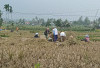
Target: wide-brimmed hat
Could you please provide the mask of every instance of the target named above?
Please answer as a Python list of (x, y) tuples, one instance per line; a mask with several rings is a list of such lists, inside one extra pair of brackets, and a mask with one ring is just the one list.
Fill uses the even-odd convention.
[(85, 37), (89, 37), (89, 35), (85, 35)]
[(35, 35), (38, 35), (38, 33), (35, 33)]

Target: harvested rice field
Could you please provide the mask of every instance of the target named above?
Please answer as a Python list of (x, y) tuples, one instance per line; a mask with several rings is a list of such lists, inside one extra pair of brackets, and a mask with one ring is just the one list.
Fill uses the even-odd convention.
[[(35, 35), (32, 33), (29, 32), (31, 31), (27, 31), (11, 32), (7, 30), (0, 32), (0, 68), (100, 68), (100, 36), (100, 32), (74, 32), (66, 31), (66, 36), (67, 34), (66, 40), (63, 42), (58, 42), (60, 41), (54, 42), (50, 42), (45, 39), (45, 37), (42, 32), (39, 33), (40, 37), (41, 38), (36, 38), (32, 37)], [(88, 42), (80, 41), (81, 38), (84, 37), (85, 34), (89, 34), (90, 36), (90, 42)], [(72, 35), (75, 37), (72, 39), (70, 39), (69, 36)]]

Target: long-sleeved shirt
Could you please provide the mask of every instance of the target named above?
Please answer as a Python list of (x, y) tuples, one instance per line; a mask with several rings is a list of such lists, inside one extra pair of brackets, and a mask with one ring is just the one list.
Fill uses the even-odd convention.
[(58, 35), (58, 31), (57, 28), (54, 28), (53, 30), (53, 34), (56, 35)]
[(65, 32), (61, 32), (60, 35), (61, 36), (66, 36)]

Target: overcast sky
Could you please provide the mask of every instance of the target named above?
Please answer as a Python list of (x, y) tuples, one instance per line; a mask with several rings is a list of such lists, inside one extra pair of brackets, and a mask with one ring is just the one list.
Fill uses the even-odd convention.
[[(34, 14), (13, 14), (15, 18), (15, 15), (17, 19), (18, 17), (20, 18), (24, 17), (22, 18), (26, 18), (28, 19), (36, 16), (44, 18), (52, 18), (50, 17), (57, 18), (64, 18), (73, 19), (74, 21), (75, 17), (74, 15), (76, 15), (76, 17), (81, 16), (81, 15), (84, 16), (95, 16), (95, 15), (97, 11), (97, 9), (100, 9), (100, 0), (0, 0), (0, 8), (3, 12), (4, 11), (3, 6), (4, 8), (4, 4), (9, 4), (13, 7), (13, 11), (15, 12), (30, 13), (36, 13)], [(36, 14), (43, 14), (41, 15), (34, 15)], [(99, 15), (100, 13), (98, 13), (98, 17)]]

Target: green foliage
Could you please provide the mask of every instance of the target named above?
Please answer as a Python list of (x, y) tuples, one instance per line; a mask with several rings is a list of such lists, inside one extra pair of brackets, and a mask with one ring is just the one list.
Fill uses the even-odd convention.
[(46, 23), (44, 22), (42, 22), (41, 26), (46, 26)]
[(24, 25), (25, 23), (25, 19), (19, 19), (18, 23), (16, 24)]
[(5, 4), (4, 7), (4, 9), (8, 12), (12, 13), (13, 12), (12, 8), (13, 7), (8, 4)]
[(12, 13), (13, 12), (12, 7), (13, 6), (9, 6), (9, 12)]
[(77, 21), (73, 21), (73, 23), (71, 24), (76, 25), (81, 25), (89, 27), (89, 26), (91, 23), (88, 17), (87, 16), (84, 20), (82, 16), (81, 16)]
[(100, 29), (96, 29), (95, 32), (100, 32)]
[(51, 26), (50, 22), (51, 24), (51, 19), (48, 19), (46, 24), (46, 28), (47, 26)]
[(100, 41), (100, 39), (91, 39), (91, 41)]
[(77, 39), (80, 40), (84, 39), (84, 36), (77, 36)]
[(62, 26), (62, 21), (63, 20), (59, 19), (58, 20), (54, 22), (55, 26), (60, 27)]
[(74, 21), (73, 24), (76, 25), (83, 25), (83, 17), (82, 16), (77, 20), (79, 21)]
[(40, 68), (40, 64), (35, 64), (34, 68)]
[(67, 28), (71, 27), (71, 26), (67, 19), (65, 21), (61, 23), (61, 27), (67, 27)]
[(0, 35), (0, 37), (10, 37), (8, 35), (2, 34), (4, 35)]
[(74, 31), (92, 31), (92, 28), (83, 26), (71, 26), (71, 28), (69, 28), (69, 30)]
[(29, 20), (30, 24), (28, 25), (34, 25), (32, 26), (40, 25), (45, 26), (46, 24), (44, 19), (42, 18), (34, 17), (36, 18), (33, 18), (30, 22)]
[(86, 17), (84, 21), (84, 24), (82, 25), (89, 25), (90, 23), (90, 21), (88, 17)]
[(1, 10), (0, 12), (0, 28), (2, 26), (3, 20), (1, 16), (2, 16)]
[(2, 26), (3, 20), (4, 19), (0, 18), (0, 28)]
[(11, 26), (14, 26), (14, 23), (12, 23)]
[(4, 7), (5, 10), (8, 11), (9, 11), (9, 4), (5, 4)]

